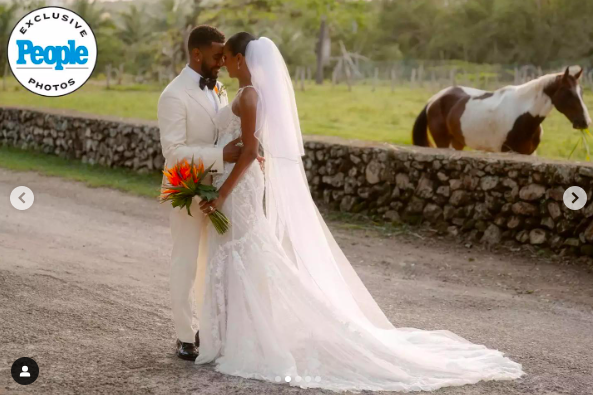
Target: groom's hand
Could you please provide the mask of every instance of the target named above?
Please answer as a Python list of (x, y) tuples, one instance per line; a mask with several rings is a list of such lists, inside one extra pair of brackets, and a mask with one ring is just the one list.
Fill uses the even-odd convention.
[(260, 169), (263, 171), (261, 172), (265, 171), (264, 167), (265, 163), (265, 158), (259, 155), (257, 157), (258, 163), (259, 161)]
[(230, 142), (223, 148), (223, 161), (225, 162), (232, 163), (236, 163), (242, 151), (242, 146), (236, 146), (237, 140), (234, 140)]

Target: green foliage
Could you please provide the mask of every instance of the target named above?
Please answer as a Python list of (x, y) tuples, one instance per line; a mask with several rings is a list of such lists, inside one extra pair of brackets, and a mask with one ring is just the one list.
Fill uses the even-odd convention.
[[(314, 69), (320, 22), (324, 17), (328, 24), (333, 56), (340, 55), (339, 42), (343, 42), (348, 51), (359, 53), (375, 61), (395, 61), (401, 59), (426, 60), (461, 60), (474, 63), (503, 64), (531, 64), (555, 67), (571, 62), (586, 65), (593, 62), (593, 24), (588, 20), (593, 13), (593, 0), (373, 0), (241, 0), (195, 0), (191, 1), (169, 0), (151, 0), (103, 2), (91, 0), (76, 0), (68, 5), (90, 23), (97, 38), (100, 50), (95, 76), (104, 72), (107, 63), (116, 68), (123, 62), (125, 73), (154, 80), (164, 70), (168, 77), (177, 74), (185, 63), (185, 39), (191, 27), (204, 23), (217, 26), (229, 36), (241, 30), (271, 37), (277, 43), (291, 70), (298, 66), (309, 66)], [(14, 0), (0, 4), (0, 68), (4, 63), (6, 42), (11, 29), (18, 18), (31, 9), (41, 6), (43, 1)]]
[(68, 7), (83, 18), (90, 26), (97, 40), (97, 46), (99, 55), (97, 61), (94, 71), (94, 75), (104, 72), (106, 65), (111, 63), (117, 66), (121, 61), (126, 50), (126, 48), (116, 35), (116, 27), (111, 15), (103, 9), (99, 2), (89, 0), (76, 0)]
[(574, 61), (593, 60), (593, 26), (590, 22), (590, 17), (593, 13), (593, 0), (570, 1), (566, 0), (455, 0), (383, 0), (376, 5), (380, 9), (379, 24), (383, 31), (383, 38), (378, 40), (378, 44), (387, 46), (397, 43), (406, 57), (426, 59), (460, 59), (477, 63), (511, 63), (545, 65), (554, 64), (559, 61)]
[(6, 50), (12, 29), (19, 19), (31, 10), (45, 6), (45, 2), (38, 0), (13, 0), (9, 3), (0, 3), (0, 73), (3, 73), (6, 65), (7, 68), (7, 55)]
[(0, 4), (0, 72), (3, 72), (7, 57), (6, 50), (11, 30), (12, 30), (13, 26), (16, 21), (14, 21), (16, 12), (18, 7), (16, 3), (10, 4)]

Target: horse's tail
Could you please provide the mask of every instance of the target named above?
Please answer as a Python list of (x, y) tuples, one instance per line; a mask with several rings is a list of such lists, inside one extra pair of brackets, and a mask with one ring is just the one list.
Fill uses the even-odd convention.
[(427, 109), (428, 105), (426, 105), (416, 119), (413, 127), (412, 136), (412, 140), (414, 145), (418, 146), (429, 147), (431, 146), (430, 142), (428, 138), (428, 124)]

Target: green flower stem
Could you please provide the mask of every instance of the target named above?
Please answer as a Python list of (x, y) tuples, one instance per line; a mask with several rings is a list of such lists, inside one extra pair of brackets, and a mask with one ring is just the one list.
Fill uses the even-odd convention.
[(226, 216), (222, 213), (217, 210), (213, 213), (208, 215), (212, 223), (216, 230), (219, 234), (223, 234), (228, 230), (230, 223), (230, 222)]

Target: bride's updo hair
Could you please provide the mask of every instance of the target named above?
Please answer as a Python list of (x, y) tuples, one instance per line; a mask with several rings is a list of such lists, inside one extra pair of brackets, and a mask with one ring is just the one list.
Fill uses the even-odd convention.
[(256, 37), (251, 34), (247, 32), (239, 32), (230, 37), (226, 43), (226, 44), (234, 56), (240, 53), (245, 56), (247, 46), (250, 41), (256, 40)]

